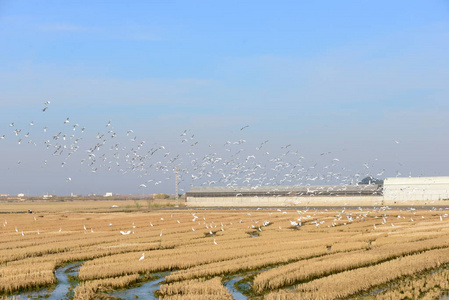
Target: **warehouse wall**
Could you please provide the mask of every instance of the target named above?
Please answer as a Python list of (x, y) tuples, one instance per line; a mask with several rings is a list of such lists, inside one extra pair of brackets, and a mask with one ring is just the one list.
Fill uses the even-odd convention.
[[(386, 178), (384, 182), (383, 193), (385, 202), (401, 202), (418, 201), (420, 202), (425, 201), (436, 201), (441, 202), (449, 199), (449, 177), (411, 177), (407, 178)], [(449, 201), (445, 203), (449, 205)]]

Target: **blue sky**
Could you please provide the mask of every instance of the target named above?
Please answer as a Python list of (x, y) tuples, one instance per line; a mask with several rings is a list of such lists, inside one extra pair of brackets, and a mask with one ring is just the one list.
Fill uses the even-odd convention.
[[(388, 176), (420, 176), (447, 175), (449, 142), (449, 10), (448, 1), (228, 1), (224, 2), (199, 1), (0, 1), (0, 136), (6, 135), (0, 142), (2, 170), (1, 192), (38, 194), (50, 191), (61, 194), (78, 193), (138, 193), (173, 192), (173, 179), (153, 165), (149, 157), (137, 156), (146, 163), (140, 170), (109, 170), (97, 162), (88, 167), (79, 163), (97, 141), (95, 135), (113, 127), (124, 157), (137, 141), (146, 141), (139, 151), (147, 154), (149, 149), (163, 145), (170, 154), (157, 160), (169, 171), (177, 164), (184, 172), (183, 189), (188, 190), (191, 185), (213, 185), (212, 176), (222, 176), (220, 161), (194, 171), (192, 160), (214, 153), (225, 161), (228, 154), (234, 154), (232, 163), (253, 179), (266, 175), (250, 174), (249, 167), (238, 164), (240, 146), (245, 152), (245, 158), (253, 154), (270, 175), (270, 160), (278, 158), (287, 163), (286, 151), (296, 151), (305, 158), (301, 162), (306, 170), (295, 180), (284, 182), (267, 175), (262, 184), (314, 184), (315, 173), (324, 178), (329, 169), (321, 154), (329, 152), (340, 160), (339, 173)], [(46, 147), (44, 141), (51, 140), (50, 149), (57, 149), (63, 142), (52, 138), (56, 133), (79, 135), (70, 126), (76, 123), (86, 127), (85, 137), (78, 144), (80, 149), (67, 160), (68, 149), (56, 158)], [(187, 129), (198, 143), (188, 148), (180, 135)], [(260, 155), (255, 148), (266, 139), (269, 156)], [(226, 150), (225, 141), (235, 142), (244, 139), (243, 143)], [(283, 178), (291, 171), (287, 164), (276, 176)], [(114, 151), (101, 150), (110, 163)], [(137, 137), (135, 142), (125, 134), (130, 128)], [(240, 179), (216, 184), (244, 184)], [(41, 110), (48, 99), (51, 103), (45, 114)], [(181, 157), (174, 162), (166, 161), (176, 153)], [(307, 169), (317, 163), (321, 168)], [(68, 116), (71, 124), (62, 124)], [(22, 130), (16, 137), (14, 129)], [(342, 176), (335, 175), (337, 184)], [(201, 177), (192, 183), (191, 177)], [(113, 125), (105, 127), (110, 119)], [(368, 163), (373, 169), (363, 167)]]

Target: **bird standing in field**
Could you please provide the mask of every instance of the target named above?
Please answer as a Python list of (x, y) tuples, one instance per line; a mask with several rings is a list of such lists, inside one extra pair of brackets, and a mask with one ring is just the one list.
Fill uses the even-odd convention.
[(142, 255), (139, 259), (139, 261), (142, 261), (145, 257), (145, 253), (142, 253)]

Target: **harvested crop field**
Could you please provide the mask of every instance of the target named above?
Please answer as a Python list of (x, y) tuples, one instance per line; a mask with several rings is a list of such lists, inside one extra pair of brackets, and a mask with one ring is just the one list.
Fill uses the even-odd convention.
[(49, 295), (57, 285), (55, 270), (74, 262), (81, 263), (69, 298), (82, 299), (114, 299), (114, 291), (133, 288), (158, 278), (158, 274), (164, 274), (159, 287), (147, 298), (176, 299), (233, 299), (233, 293), (225, 286), (231, 279), (239, 278), (233, 287), (249, 299), (336, 299), (340, 298), (413, 299), (420, 297), (431, 299), (446, 295), (449, 288), (449, 221), (447, 210), (443, 208), (412, 209), (392, 209), (385, 207), (350, 209), (293, 209), (199, 210), (141, 210), (115, 211), (109, 208), (106, 200), (92, 212), (92, 204), (83, 211), (80, 203), (39, 211), (37, 206), (31, 214), (9, 211), (0, 215), (0, 293), (5, 297), (20, 295), (25, 291), (47, 288)]

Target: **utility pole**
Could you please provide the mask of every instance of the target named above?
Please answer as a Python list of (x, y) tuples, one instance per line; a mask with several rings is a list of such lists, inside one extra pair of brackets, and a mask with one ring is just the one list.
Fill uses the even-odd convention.
[(179, 207), (179, 196), (178, 183), (179, 185), (178, 178), (178, 168), (176, 165), (175, 170), (175, 201), (176, 199), (175, 207)]

